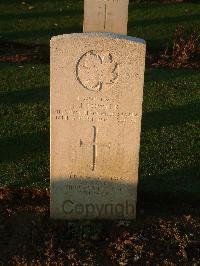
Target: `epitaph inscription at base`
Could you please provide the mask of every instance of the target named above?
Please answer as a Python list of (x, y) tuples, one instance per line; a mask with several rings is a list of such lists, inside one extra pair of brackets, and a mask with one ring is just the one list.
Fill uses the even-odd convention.
[(142, 109), (145, 51), (145, 44), (144, 40), (119, 35), (95, 33), (88, 34), (75, 34), (53, 37), (51, 41), (51, 218), (63, 219), (135, 219), (136, 209), (138, 173), (140, 138)]

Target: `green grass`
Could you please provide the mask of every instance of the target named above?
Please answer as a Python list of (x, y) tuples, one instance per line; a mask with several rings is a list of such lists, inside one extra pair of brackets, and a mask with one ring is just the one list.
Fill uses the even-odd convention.
[[(54, 0), (44, 1), (34, 0), (24, 1), (29, 4), (23, 4), (23, 1), (6, 1), (0, 0), (0, 7), (1, 12), (0, 17), (0, 41), (10, 41), (26, 43), (45, 44), (49, 44), (51, 36), (65, 33), (80, 32), (82, 31), (83, 10), (83, 1), (77, 0)], [(173, 33), (178, 26), (183, 26), (186, 30), (199, 29), (199, 24), (200, 4), (194, 3), (170, 4), (163, 5), (156, 3), (146, 3), (140, 4), (130, 3), (129, 14), (129, 35), (144, 38), (147, 42), (148, 46), (152, 48), (162, 48), (172, 44)]]
[[(198, 162), (199, 144), (198, 139), (199, 113), (200, 102), (198, 93), (200, 81), (199, 71), (187, 70), (147, 69), (145, 76), (144, 98), (140, 162), (140, 179), (139, 192), (142, 198), (148, 200), (167, 199), (187, 199), (200, 200), (199, 190), (200, 184)], [(0, 186), (8, 185), (16, 187), (29, 186), (49, 187), (49, 71), (48, 56), (49, 50), (48, 46), (44, 46), (40, 51), (44, 59), (36, 64), (0, 64)], [(78, 0), (68, 1), (47, 1), (29, 0), (27, 4), (23, 4), (19, 1), (10, 0), (6, 2), (0, 0), (0, 43), (4, 41), (34, 44), (49, 44), (50, 37), (57, 34), (75, 32), (81, 32), (82, 24), (83, 2)], [(162, 48), (171, 43), (173, 33), (178, 25), (185, 26), (187, 30), (198, 28), (199, 22), (200, 5), (192, 3), (182, 4), (135, 4), (131, 3), (129, 15), (129, 34), (146, 39), (150, 48)], [(1, 48), (0, 53), (4, 54), (5, 50)]]
[[(198, 177), (198, 143), (199, 105), (199, 96), (198, 92), (200, 81), (200, 77), (198, 71), (188, 70), (170, 70), (164, 69), (150, 70), (146, 71), (145, 79), (144, 110), (142, 125), (142, 132), (140, 166), (140, 191), (143, 197), (153, 196), (160, 197), (168, 195), (170, 197), (182, 197), (191, 194), (193, 198), (200, 198), (198, 189), (200, 185), (200, 181)], [(32, 186), (49, 187), (49, 65), (29, 65), (25, 64), (21, 67), (14, 65), (2, 64), (0, 77), (1, 83), (1, 89), (0, 112), (1, 116), (0, 133), (0, 148), (2, 152), (0, 154), (0, 186), (9, 185), (17, 187), (24, 186)]]
[(1, 71), (0, 78), (1, 82), (0, 115), (1, 122), (0, 127), (0, 150), (2, 151), (0, 154), (0, 174), (1, 178), (0, 185), (31, 186), (40, 185), (47, 186), (49, 177), (49, 65), (34, 65), (12, 66), (8, 64), (0, 64)]
[(186, 31), (196, 30), (200, 30), (199, 18), (200, 8), (200, 4), (191, 3), (173, 4), (168, 4), (151, 3), (147, 4), (131, 4), (129, 10), (129, 35), (130, 35), (142, 38), (146, 40), (148, 47), (153, 49), (171, 47), (174, 33), (179, 26), (184, 27)]
[(143, 196), (149, 199), (155, 198), (162, 198), (186, 200), (195, 200), (200, 199), (199, 190), (200, 185), (199, 156), (200, 143), (199, 139), (200, 113), (200, 96), (199, 92), (200, 76), (198, 71), (186, 70), (164, 70), (147, 70), (146, 75), (144, 99), (144, 110), (142, 128), (141, 153), (140, 163), (141, 165), (141, 191)]

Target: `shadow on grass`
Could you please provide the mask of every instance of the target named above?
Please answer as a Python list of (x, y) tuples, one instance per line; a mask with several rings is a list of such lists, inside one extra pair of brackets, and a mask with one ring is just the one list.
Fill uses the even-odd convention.
[(188, 69), (169, 69), (163, 68), (165, 69), (160, 68), (158, 69), (146, 69), (145, 74), (145, 82), (150, 82), (154, 81), (161, 82), (168, 82), (172, 83), (175, 81), (182, 81), (182, 79), (184, 79), (191, 78), (195, 76), (197, 77), (199, 76), (199, 72), (198, 70)]
[(24, 36), (26, 36), (26, 40), (30, 39), (33, 40), (39, 38), (43, 38), (47, 40), (51, 38), (52, 36), (56, 36), (57, 35), (77, 32), (78, 33), (82, 32), (82, 27), (78, 25), (76, 25), (68, 27), (66, 23), (66, 27), (59, 28), (59, 27), (52, 28), (46, 29), (42, 29), (26, 31), (18, 31), (2, 32), (1, 35), (3, 40), (9, 40), (11, 39), (16, 41), (17, 39), (24, 38)]
[[(200, 188), (200, 168), (195, 164), (193, 167), (188, 167), (184, 169), (172, 170), (164, 174), (151, 175), (145, 176), (141, 175), (139, 182), (138, 199), (138, 204), (140, 209), (143, 208), (155, 211), (158, 209), (171, 207), (172, 205), (177, 206), (183, 203), (198, 203), (200, 200), (199, 186)], [(49, 132), (46, 131), (8, 138), (4, 138), (0, 140), (0, 150), (4, 150), (4, 153), (0, 153), (0, 163), (8, 162), (12, 162), (29, 157), (34, 157), (44, 152), (49, 152)], [(32, 182), (37, 182), (35, 177), (27, 181), (21, 179), (19, 187), (28, 185), (30, 186)], [(34, 167), (39, 168), (39, 164)], [(149, 208), (145, 208), (148, 204)]]
[[(67, 4), (73, 2), (70, 0), (55, 0), (57, 1), (53, 0), (43, 0), (43, 2), (48, 2), (46, 3), (54, 2), (52, 3), (59, 2), (63, 2), (63, 4)], [(7, 3), (12, 4), (16, 4), (17, 1), (15, 0), (9, 0), (9, 2), (8, 2), (5, 0), (0, 0), (0, 4), (4, 4)], [(28, 3), (30, 5), (34, 5), (41, 2), (40, 0), (29, 0)], [(81, 2), (84, 0), (77, 0), (77, 2)]]
[(199, 15), (198, 14), (194, 14), (192, 15), (188, 14), (188, 15), (172, 17), (167, 17), (151, 19), (139, 20), (134, 21), (130, 21), (128, 25), (129, 25), (130, 29), (132, 27), (139, 26), (143, 27), (151, 25), (162, 25), (162, 24), (166, 25), (179, 23), (187, 21), (189, 23), (194, 22), (192, 21), (197, 21), (199, 19)]
[(153, 128), (158, 128), (170, 126), (172, 125), (183, 124), (187, 122), (192, 122), (199, 121), (199, 117), (200, 103), (196, 103), (194, 102), (189, 104), (181, 106), (174, 107), (169, 109), (151, 112), (145, 113), (143, 114), (142, 125), (142, 129), (145, 130)]
[(184, 169), (181, 169), (170, 171), (162, 175), (157, 174), (159, 175), (142, 176), (139, 183), (138, 192), (138, 197), (139, 201), (138, 204), (140, 208), (145, 207), (149, 207), (144, 209), (152, 209), (156, 210), (156, 205), (158, 208), (158, 213), (162, 207), (166, 209), (172, 205), (177, 206), (181, 204), (191, 204), (199, 206), (200, 198), (199, 188), (200, 186), (200, 167), (197, 165), (195, 165)]
[(37, 88), (25, 90), (7, 92), (7, 93), (1, 95), (0, 100), (0, 104), (12, 104), (25, 103), (48, 102), (49, 100), (49, 93), (50, 95), (49, 87), (40, 87), (38, 88)]
[(49, 149), (49, 133), (46, 131), (42, 132), (34, 133), (30, 134), (26, 134), (19, 136), (7, 138), (0, 139), (0, 150), (5, 151), (2, 153), (0, 153), (0, 163), (5, 162), (11, 162), (24, 158), (28, 155), (39, 154), (43, 152), (47, 152)]
[(81, 16), (83, 12), (82, 10), (74, 9), (68, 9), (70, 10), (57, 11), (39, 12), (26, 13), (16, 14), (11, 13), (9, 14), (1, 14), (0, 16), (0, 20), (5, 20), (3, 21), (11, 20), (15, 20), (22, 19), (20, 20), (37, 19), (46, 18), (50, 18), (54, 17), (54, 18), (70, 16), (71, 17), (77, 16)]

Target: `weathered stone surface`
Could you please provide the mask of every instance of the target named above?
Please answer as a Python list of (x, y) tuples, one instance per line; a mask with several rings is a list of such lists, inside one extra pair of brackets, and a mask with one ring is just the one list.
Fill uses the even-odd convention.
[(84, 24), (83, 31), (86, 32), (108, 32), (120, 34), (127, 34), (128, 12), (128, 8), (129, 0), (84, 0)]
[(144, 40), (119, 35), (96, 33), (88, 34), (75, 34), (58, 36), (51, 39), (51, 214), (52, 218), (67, 219), (134, 219), (136, 212), (137, 186), (142, 107), (144, 67), (145, 63), (145, 44)]

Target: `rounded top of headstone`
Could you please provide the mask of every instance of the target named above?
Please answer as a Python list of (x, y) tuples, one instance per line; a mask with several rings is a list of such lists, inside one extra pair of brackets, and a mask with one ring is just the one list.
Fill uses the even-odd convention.
[(146, 45), (146, 43), (144, 39), (142, 39), (130, 36), (117, 34), (109, 33), (89, 32), (91, 33), (78, 33), (66, 34), (55, 36), (54, 35), (51, 39), (51, 42), (63, 39), (74, 38), (83, 38), (81, 39), (88, 38), (98, 38), (111, 39), (115, 39), (129, 41), (144, 45)]

